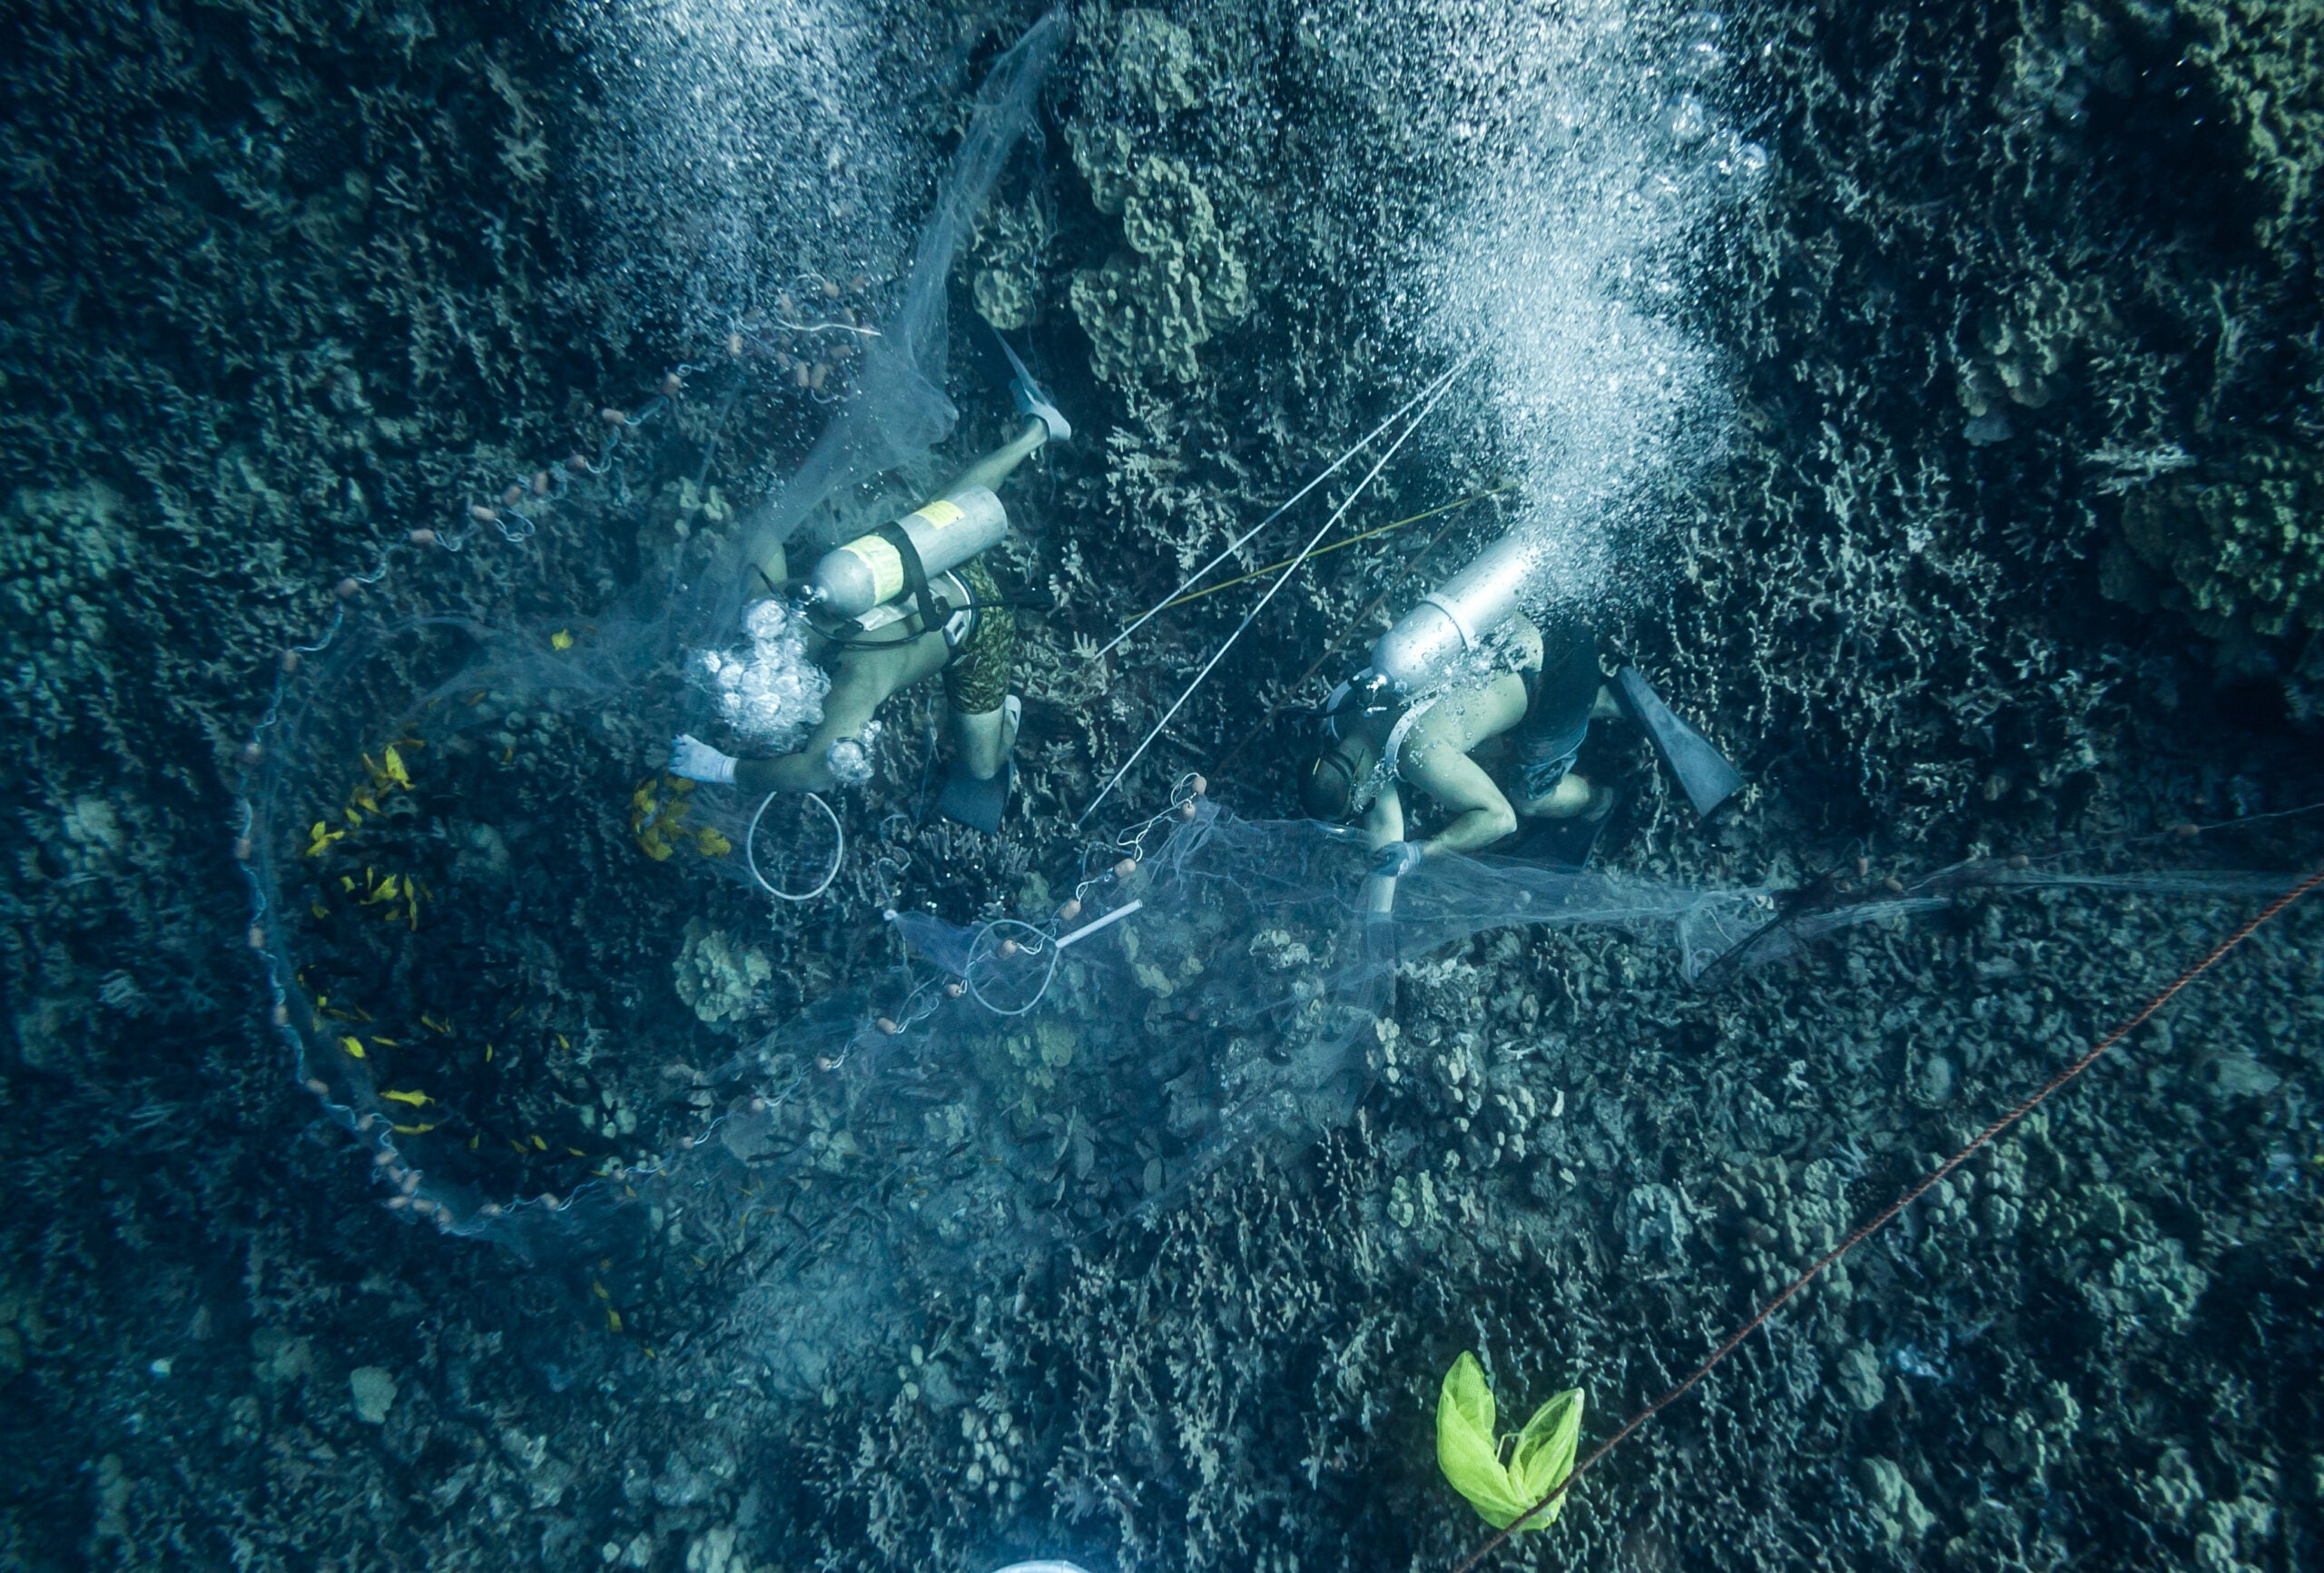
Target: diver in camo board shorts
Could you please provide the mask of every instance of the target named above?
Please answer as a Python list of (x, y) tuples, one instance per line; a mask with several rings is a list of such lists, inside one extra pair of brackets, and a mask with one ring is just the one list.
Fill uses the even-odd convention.
[[(878, 707), (892, 694), (940, 673), (945, 686), (955, 760), (939, 806), (948, 816), (983, 831), (997, 831), (1009, 790), (1012, 752), (1021, 706), (1009, 691), (1016, 637), (1015, 618), (979, 555), (1006, 530), (1006, 517), (994, 491), (1027, 457), (1052, 440), (1068, 440), (1071, 428), (1010, 351), (1017, 406), (1029, 418), (1013, 440), (979, 460), (911, 516), (830, 552), (817, 565), (806, 595), (810, 654), (831, 673), (821, 723), (796, 752), (774, 757), (738, 759), (685, 734), (675, 740), (668, 768), (675, 775), (759, 791), (823, 791), (841, 780), (832, 765), (861, 742)], [(789, 585), (786, 555), (779, 545), (752, 568), (772, 595)]]

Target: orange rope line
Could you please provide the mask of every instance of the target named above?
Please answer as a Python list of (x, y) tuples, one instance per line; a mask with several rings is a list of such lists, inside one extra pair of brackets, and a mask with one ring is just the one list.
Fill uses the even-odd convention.
[(2022, 1120), (2149, 1019), (2258, 930), (2324, 882), (2324, 870), (2319, 870), (2274, 900), (2146, 1003), (2144, 1007), (1994, 1122), (1886, 1208), (1856, 1229), (1781, 1290), (1685, 1379), (1627, 1421), (1613, 1435), (1599, 1445), (1541, 1499), (1456, 1566), (1452, 1573), (1468, 1573), (1512, 1539), (1517, 1528), (1562, 1498), (1576, 1480), (1610, 1451), (1692, 1389), (1814, 1279), (1895, 1218), (1984, 1146)]

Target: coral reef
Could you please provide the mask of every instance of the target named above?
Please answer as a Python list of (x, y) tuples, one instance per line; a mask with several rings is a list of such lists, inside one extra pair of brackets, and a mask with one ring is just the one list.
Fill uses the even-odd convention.
[[(1144, 140), (1116, 118), (1086, 118), (1068, 124), (1066, 137), (1097, 212), (1118, 218), (1126, 250), (1074, 273), (1070, 291), (1072, 312), (1093, 345), (1092, 369), (1101, 381), (1118, 384), (1153, 376), (1192, 384), (1201, 374), (1195, 351), (1251, 308), (1248, 276), (1202, 178), (1182, 160), (1139, 149)], [(1121, 12), (1107, 62), (1110, 92), (1090, 86), (1092, 103), (1128, 101), (1137, 117), (1166, 117), (1196, 103), (1195, 44), (1188, 31), (1149, 10)]]
[(714, 1026), (739, 1022), (755, 1008), (763, 988), (772, 975), (772, 966), (763, 949), (739, 943), (696, 918), (685, 926), (681, 951), (672, 968), (677, 995), (700, 1020)]
[(6, 660), (15, 678), (6, 688), (15, 720), (54, 738), (67, 726), (69, 700), (103, 682), (108, 627), (104, 610), (108, 583), (123, 567), (124, 500), (108, 486), (93, 481), (69, 491), (17, 491), (0, 519), (0, 596), (5, 597)]
[[(0, 1415), (16, 1442), (0, 1562), (283, 1568), (1085, 1565), (1160, 1569), (1450, 1565), (1478, 1526), (1430, 1460), (1427, 1417), (1443, 1371), (1472, 1348), (1495, 1391), (1536, 1398), (1579, 1382), (1600, 1427), (1662, 1390), (1705, 1346), (2250, 909), (2112, 891), (1963, 897), (1714, 993), (1620, 934), (1492, 936), (1406, 960), (1368, 1040), (1370, 1079), (1298, 1127), (1330, 1130), (1187, 1182), (1170, 1155), (1217, 1116), (1202, 1079), (1024, 1023), (906, 1068), (971, 1078), (1012, 1114), (1008, 1157), (930, 1172), (975, 1129), (970, 1104), (942, 1088), (876, 1132), (796, 1048), (769, 1051), (802, 1089), (782, 1125), (724, 1116), (738, 1027), (845, 994), (891, 964), (885, 911), (1051, 909), (1089, 853), (1071, 820), (1246, 604), (1230, 594), (1177, 609), (1101, 663), (1085, 657), (1410, 390), (1411, 251), (1425, 251), (1474, 88), (1380, 99), (1362, 68), (1384, 38), (1340, 8), (1078, 9), (1079, 42), (1052, 95), (1074, 163), (986, 215), (963, 292), (1007, 321), (1088, 437), (1012, 492), (1005, 581), (1049, 591), (1022, 621), (1029, 697), (1072, 723), (1027, 737), (1007, 835), (928, 820), (926, 742), (941, 713), (927, 694), (897, 702), (872, 750), (873, 781), (836, 800), (854, 849), (826, 905), (771, 915), (709, 867), (740, 839), (732, 804), (652, 772), (675, 716), (592, 699), (591, 673), (652, 666), (650, 641), (625, 647), (625, 595), (680, 581), (797, 454), (835, 362), (795, 329), (736, 359), (793, 379), (723, 412), (692, 393), (535, 541), (447, 551), (341, 597), (332, 587), (412, 528), (456, 517), (556, 455), (594, 449), (601, 407), (696, 354), (581, 261), (594, 209), (569, 176), (594, 89), (532, 11), (162, 5), (25, 8), (0, 54), (12, 311), (0, 322), (0, 652), (12, 742), (0, 1137), (13, 1156), (0, 1287)], [(1766, 195), (1686, 260), (1675, 285), (1732, 354), (1732, 445), (1702, 496), (1672, 502), (1667, 577), (1606, 632), (1745, 762), (1757, 795), (1699, 829), (1629, 733), (1608, 729), (1586, 766), (1630, 794), (1602, 854), (1631, 871), (1695, 883), (1904, 875), (1971, 851), (2073, 853), (2104, 870), (2179, 855), (2170, 825), (2296, 807), (2320, 797), (2311, 742), (2263, 703), (2315, 693), (2313, 30), (2295, 6), (2032, 5), (1761, 8), (1724, 17), (1772, 157)], [(2323, 1541), (2316, 1223), (2324, 1011), (2314, 911), (2253, 943), (2015, 1138), (1953, 1176), (1589, 1479), (1553, 1533), (1575, 1567), (2306, 1566)], [(524, 1261), (399, 1225), (367, 1168), (290, 1085), (247, 953), (229, 792), (285, 647), (347, 615), (379, 634), (349, 667), (301, 778), (271, 915), (328, 958), (326, 1038), (357, 1037), (378, 1084), (496, 1196), (556, 1191), (695, 1141), (700, 1191)], [(1171, 728), (1163, 757), (1128, 783), (1157, 803), (1172, 772), (1279, 812), (1302, 739), (1282, 722), (1216, 765), (1412, 559), (1416, 581), (1502, 525), (1483, 508), (1423, 557), (1390, 535), (1317, 565)], [(1116, 1010), (1218, 1077), (1263, 1081), (1302, 1040), (1226, 1033), (1182, 1014), (1202, 980), (1244, 963), (1286, 985), (1334, 964), (1288, 929), (1187, 933), (1128, 957)], [(1490, 437), (1449, 417), (1441, 443), (1383, 477), (1384, 521), (1502, 479)], [(2314, 860), (2300, 820), (2183, 854), (2259, 868)], [(1150, 1131), (1075, 1093), (1077, 1078), (1162, 1073)], [(425, 619), (513, 629), (502, 676), (428, 644)], [(963, 459), (1014, 418), (962, 356)], [(980, 48), (984, 16), (907, 6), (898, 35)], [(954, 84), (941, 71), (892, 84), (900, 119), (941, 128)], [(1074, 1232), (1008, 1251), (1023, 1214), (1054, 1208)], [(1125, 1211), (1098, 1214), (1090, 1181), (1118, 1181)]]
[[(2316, 40), (2324, 16), (2309, 0), (2175, 0), (2170, 9), (2188, 46), (2188, 58), (2205, 76), (2222, 110), (2245, 138), (2244, 172), (2271, 200), (2257, 223), (2260, 239), (2269, 245), (2297, 241), (2315, 230), (2314, 194), (2319, 170), (2324, 170), (2324, 57)], [(2148, 13), (2145, 7), (2125, 4), (2122, 11), (2135, 19)]]
[(1039, 319), (1041, 298), (1048, 276), (1049, 252), (1055, 241), (1056, 221), (1035, 204), (1018, 205), (995, 202), (982, 214), (969, 261), (972, 267), (971, 295), (978, 315), (997, 330), (1016, 331), (1030, 328)]
[(1977, 355), (1960, 371), (1959, 398), (1970, 418), (1965, 435), (1977, 444), (2005, 440), (2011, 434), (2003, 405), (2039, 409), (2067, 390), (2073, 363), (2113, 328), (2102, 289), (2087, 279), (2070, 283), (2055, 279), (2041, 279), (2014, 297), (2005, 310), (1989, 307), (1981, 313), (1976, 327)]
[[(2079, 212), (2051, 216), (2035, 232), (2059, 235), (2059, 261), (2073, 285), (2036, 285), (2013, 317), (1988, 310), (1978, 324), (1983, 356), (1963, 369), (1961, 386), (1972, 442), (2006, 440), (2003, 399), (2039, 408), (2077, 357), (2091, 363), (2083, 379), (2107, 412), (2094, 457), (2118, 467), (2104, 489), (2121, 495), (2120, 536), (2102, 551), (2101, 590), (2144, 612), (2161, 605), (2183, 614), (2218, 647), (2224, 670), (2276, 676), (2295, 715), (2314, 715), (2319, 697), (2299, 653), (2314, 628), (2315, 546), (2299, 515), (2304, 478), (2313, 467), (2314, 431), (2299, 406), (2313, 398), (2315, 367), (2275, 380), (2253, 376), (2253, 338), (2315, 309), (2316, 214), (2307, 196), (2324, 152), (2324, 67), (2303, 5), (2091, 4), (2076, 1), (2031, 15), (2026, 32), (2010, 40), (1996, 107), (2067, 162), (2085, 160), (2094, 133), (2114, 131), (2165, 90), (2202, 106), (2197, 134), (2217, 139), (2216, 162), (2236, 172), (2207, 204), (2182, 204), (2135, 216), (2157, 236), (2146, 264), (2131, 275), (2073, 254)], [(2175, 455), (2195, 472), (2158, 487), (2133, 455)], [(2214, 237), (2235, 236), (2240, 255), (2225, 270), (2192, 261)], [(2171, 367), (2205, 366), (2205, 376), (2173, 388)]]
[(1250, 307), (1245, 265), (1229, 249), (1209, 198), (1183, 162), (1150, 155), (1121, 168), (1108, 165), (1126, 151), (1092, 135), (1074, 139), (1075, 154), (1102, 211), (1113, 198), (1130, 251), (1075, 273), (1070, 296), (1073, 312), (1093, 344), (1092, 369), (1101, 381), (1118, 383), (1141, 376), (1165, 376), (1189, 384), (1201, 375), (1195, 351)]
[(1118, 13), (1113, 67), (1120, 87), (1139, 106), (1157, 115), (1195, 108), (1203, 96), (1196, 80), (1198, 67), (1194, 40), (1188, 29), (1151, 9), (1131, 7)]
[(2118, 553), (2107, 561), (2102, 586), (2112, 598), (2151, 609), (2158, 604), (2185, 612), (2207, 635), (2225, 641), (2300, 636), (2324, 631), (2324, 451), (2260, 439), (2244, 447), (2233, 459), (2133, 490), (2123, 499), (2122, 522), (2129, 559)]

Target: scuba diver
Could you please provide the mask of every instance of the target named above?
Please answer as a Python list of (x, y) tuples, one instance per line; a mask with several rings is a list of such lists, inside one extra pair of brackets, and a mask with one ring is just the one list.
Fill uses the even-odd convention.
[[(1454, 681), (1410, 703), (1376, 668), (1368, 667), (1334, 691), (1323, 715), (1327, 742), (1302, 780), (1302, 807), (1310, 818), (1339, 823), (1361, 812), (1379, 874), (1391, 879), (1408, 873), (1431, 854), (1480, 850), (1512, 834), (1522, 819), (1565, 821), (1589, 840), (1611, 813), (1612, 789), (1591, 783), (1571, 768), (1591, 722), (1618, 713), (1601, 681), (1593, 634), (1576, 621), (1552, 621), (1546, 633), (1521, 615), (1511, 614), (1493, 633), (1490, 667), (1469, 682)], [(1443, 830), (1424, 841), (1406, 839), (1401, 782), (1419, 788), (1452, 815)], [(1491, 739), (1514, 732), (1519, 791), (1512, 797), (1472, 755)]]
[(831, 673), (821, 723), (796, 752), (768, 758), (737, 758), (684, 733), (675, 739), (667, 770), (693, 781), (737, 786), (750, 792), (824, 791), (842, 780), (862, 780), (863, 738), (878, 707), (894, 693), (941, 673), (948, 701), (955, 757), (938, 806), (948, 817), (986, 831), (998, 831), (1013, 776), (1010, 761), (1022, 704), (1009, 691), (1016, 620), (980, 555), (1002, 537), (1009, 522), (995, 490), (1027, 457), (1050, 442), (1069, 440), (1071, 428), (1005, 343), (1017, 408), (1028, 418), (1012, 440), (978, 460), (913, 513), (826, 553), (800, 587), (790, 585), (785, 550), (779, 543), (751, 567), (770, 595), (797, 593), (810, 626), (809, 654)]
[[(1619, 667), (1610, 688), (1602, 679), (1593, 634), (1579, 619), (1564, 618), (1539, 629), (1517, 609), (1537, 570), (1530, 549), (1513, 534), (1492, 545), (1378, 638), (1366, 668), (1334, 693), (1324, 710), (1327, 742), (1301, 780), (1302, 804), (1309, 817), (1338, 824), (1361, 812), (1374, 858), (1374, 908), (1384, 911), (1393, 900), (1393, 882), (1435, 854), (1480, 850), (1516, 832), (1521, 817), (1540, 822), (1519, 850), (1579, 867), (1585, 862), (1615, 803), (1611, 788), (1589, 782), (1572, 768), (1591, 721), (1624, 714), (1638, 723), (1697, 811), (1706, 817), (1741, 787), (1744, 779), (1707, 740), (1672, 714), (1634, 666)], [(1400, 782), (1416, 785), (1452, 813), (1450, 823), (1425, 841), (1406, 839)], [(1516, 802), (1471, 755), (1491, 740), (1515, 732)]]

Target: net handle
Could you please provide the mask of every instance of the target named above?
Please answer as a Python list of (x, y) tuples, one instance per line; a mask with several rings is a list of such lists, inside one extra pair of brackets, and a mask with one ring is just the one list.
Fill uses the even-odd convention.
[(744, 850), (750, 873), (762, 889), (780, 901), (804, 902), (817, 899), (829, 889), (842, 868), (847, 845), (843, 828), (835, 811), (822, 796), (812, 791), (803, 794), (823, 811), (832, 823), (835, 838), (835, 848), (831, 866), (816, 887), (803, 894), (785, 891), (769, 881), (755, 863), (754, 841), (764, 812), (781, 792), (770, 791), (762, 801), (751, 819), (745, 839)]

